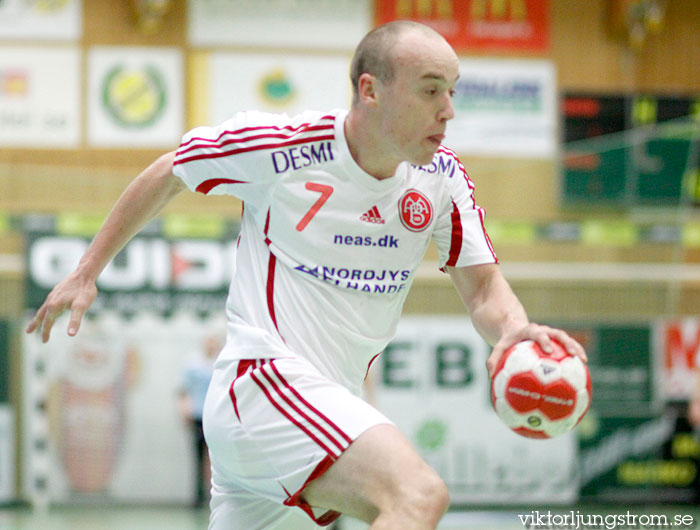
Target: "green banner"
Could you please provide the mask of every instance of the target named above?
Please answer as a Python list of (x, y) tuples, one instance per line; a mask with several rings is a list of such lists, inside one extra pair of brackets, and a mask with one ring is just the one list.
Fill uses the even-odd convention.
[(652, 332), (650, 324), (628, 325), (614, 325), (602, 324), (585, 327), (564, 325), (559, 326), (565, 329), (583, 345), (587, 352), (589, 369), (593, 385), (592, 408), (597, 416), (608, 417), (631, 416), (644, 417), (657, 413), (661, 406), (659, 393), (654, 376), (654, 366), (651, 349)]
[(685, 419), (685, 411), (669, 409), (659, 415), (635, 418), (628, 417), (598, 418), (596, 430), (581, 438), (579, 455), (581, 468), (581, 499), (605, 502), (651, 502), (655, 503), (668, 502), (698, 503), (699, 498), (698, 479), (700, 443)]
[(570, 93), (563, 96), (562, 105), (564, 116), (564, 156), (562, 176), (563, 201), (569, 204), (603, 205), (614, 206), (700, 204), (697, 177), (700, 156), (698, 100), (694, 95), (684, 96), (633, 95), (627, 94), (603, 96), (594, 94)]

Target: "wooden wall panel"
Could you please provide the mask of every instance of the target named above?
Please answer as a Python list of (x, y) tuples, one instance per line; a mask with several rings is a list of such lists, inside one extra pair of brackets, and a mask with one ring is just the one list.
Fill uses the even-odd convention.
[(606, 29), (606, 5), (609, 0), (595, 0), (577, 1), (551, 0), (552, 16), (552, 58), (556, 64), (560, 89), (577, 89), (611, 91), (634, 88), (638, 59), (622, 44), (612, 39)]
[(697, 32), (700, 27), (700, 11), (697, 0), (668, 0), (661, 33), (649, 35), (640, 51), (633, 51), (623, 42), (611, 34), (608, 23), (608, 5), (610, 0), (589, 0), (583, 1), (551, 0), (552, 18), (552, 48), (551, 55), (557, 66), (561, 89), (574, 90), (624, 91), (629, 92), (642, 90), (687, 92), (700, 90), (700, 49), (698, 45)]

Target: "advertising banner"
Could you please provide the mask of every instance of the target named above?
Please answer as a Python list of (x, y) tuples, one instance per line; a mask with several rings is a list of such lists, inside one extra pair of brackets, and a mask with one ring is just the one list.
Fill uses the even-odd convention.
[(649, 417), (661, 411), (664, 406), (659, 386), (659, 362), (652, 349), (652, 328), (648, 323), (632, 324), (596, 324), (585, 327), (560, 325), (564, 329), (585, 347), (588, 358), (588, 366), (594, 386), (592, 408), (589, 414), (591, 420), (595, 417)]
[[(233, 269), (236, 241), (237, 227), (223, 228), (218, 237), (199, 238), (193, 237), (168, 237), (155, 225), (151, 225), (128, 243), (126, 247), (104, 269), (97, 282), (99, 293), (92, 307), (94, 313), (109, 309), (124, 314), (132, 314), (138, 311), (148, 311), (166, 315), (184, 309), (202, 314), (222, 311)], [(26, 306), (31, 309), (37, 309), (54, 285), (74, 269), (90, 242), (93, 234), (60, 233), (46, 226), (46, 230), (28, 230), (26, 234), (27, 292)]]
[(580, 457), (581, 473), (581, 499), (588, 501), (635, 503), (643, 502), (652, 503), (672, 502), (695, 503), (699, 500), (700, 470), (698, 465), (700, 454), (700, 442), (685, 418), (684, 410), (670, 407), (658, 414), (641, 417), (620, 416), (616, 417), (598, 417), (595, 429), (581, 437)]
[(34, 41), (69, 40), (78, 40), (82, 35), (82, 0), (41, 1), (13, 0), (1, 0), (0, 5), (0, 39), (22, 39)]
[(556, 77), (553, 63), (546, 61), (534, 60), (464, 59), (460, 63), (460, 77), (457, 83), (453, 100), (456, 117), (448, 123), (445, 144), (461, 155), (471, 155), (534, 158), (546, 158), (555, 156), (557, 141)]
[(396, 336), (379, 359), (370, 373), (371, 383), (368, 396), (402, 431), (415, 445), (429, 464), (434, 467), (448, 485), (453, 504), (498, 504), (567, 503), (576, 500), (578, 493), (577, 441), (573, 433), (549, 440), (534, 440), (521, 437), (508, 429), (495, 414), (490, 401), (490, 385), (485, 366), (489, 348), (466, 317), (432, 316), (414, 316), (401, 319)]
[(700, 382), (700, 371), (698, 371), (698, 357), (700, 353), (700, 318), (692, 317), (674, 319), (664, 319), (656, 322), (654, 328), (654, 345), (655, 355), (661, 362), (662, 393), (665, 399), (673, 401), (687, 401)]
[[(99, 296), (84, 319), (79, 335), (71, 339), (66, 333), (68, 313), (57, 319), (50, 343), (44, 345), (37, 334), (23, 335), (23, 442), (26, 449), (23, 464), (25, 496), (37, 505), (55, 502), (105, 500), (119, 502), (192, 502), (195, 494), (195, 458), (189, 428), (177, 407), (185, 364), (212, 338), (222, 343), (225, 332), (224, 303), (231, 272), (237, 225), (177, 216), (166, 216), (149, 225), (119, 253), (98, 278)], [(24, 221), (27, 274), (25, 307), (35, 311), (54, 285), (74, 268), (87, 246), (98, 223), (72, 216), (27, 216)]]
[(80, 50), (75, 47), (62, 48), (5, 46), (0, 48), (0, 147), (53, 148), (76, 148), (81, 139), (81, 77)]
[(442, 34), (455, 49), (461, 51), (477, 50), (502, 51), (546, 51), (549, 45), (549, 0), (382, 0), (375, 3), (376, 19), (379, 24), (399, 19), (411, 19), (429, 25)]
[(176, 148), (184, 132), (183, 60), (180, 51), (174, 48), (138, 47), (92, 47), (88, 53), (88, 140), (91, 145), (101, 147)]
[(210, 115), (206, 119), (209, 124), (219, 123), (241, 110), (255, 110), (280, 113), (284, 112), (291, 116), (306, 110), (328, 111), (337, 108), (349, 108), (351, 101), (351, 86), (349, 78), (350, 57), (283, 54), (240, 53), (216, 52), (209, 57), (209, 69), (210, 73), (209, 96)]
[(287, 48), (294, 47), (300, 48), (352, 50), (371, 27), (371, 0), (267, 0), (263, 2), (256, 0), (197, 0), (188, 2), (188, 39), (192, 46), (220, 46), (233, 45)]
[(98, 317), (85, 319), (78, 335), (71, 339), (65, 332), (69, 315), (62, 315), (56, 323), (50, 344), (42, 344), (39, 335), (23, 335), (24, 431), (24, 484), (26, 498), (38, 505), (73, 501), (168, 502), (192, 503), (194, 499), (196, 459), (188, 425), (178, 409), (179, 389), (186, 360), (201, 350), (209, 335), (222, 340), (224, 335), (223, 312), (217, 317), (201, 319), (196, 314), (181, 312), (169, 319), (146, 311), (129, 317), (110, 311), (102, 311)]

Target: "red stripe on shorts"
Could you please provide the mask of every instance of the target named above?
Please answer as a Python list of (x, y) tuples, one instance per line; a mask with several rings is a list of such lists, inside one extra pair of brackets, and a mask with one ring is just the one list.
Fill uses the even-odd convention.
[(287, 506), (296, 506), (300, 508), (319, 526), (328, 526), (342, 515), (341, 513), (330, 509), (320, 516), (316, 517), (311, 506), (301, 498), (301, 496), (306, 487), (314, 480), (322, 476), (331, 466), (334, 463), (331, 457), (325, 457), (307, 479), (302, 487), (295, 493), (291, 495), (285, 490), (290, 497), (282, 503)]
[[(314, 419), (297, 404), (293, 402), (291, 397), (284, 393), (267, 369), (260, 370), (275, 391), (289, 407), (305, 420), (328, 440), (340, 450), (340, 454), (346, 447), (331, 433), (319, 423), (318, 419)], [(310, 411), (318, 416), (322, 416), (317, 410), (309, 405), (308, 402), (304, 402)], [(275, 373), (279, 373), (274, 365), (270, 365)]]
[(253, 373), (251, 373), (251, 377), (261, 389), (268, 399), (271, 404), (283, 415), (319, 445), (327, 453), (337, 458), (336, 452), (332, 450), (316, 436), (305, 426), (297, 420), (275, 400), (269, 390), (265, 386), (263, 382)]
[(352, 443), (353, 440), (334, 423), (322, 413), (302, 397), (286, 380), (278, 370), (274, 363), (269, 363), (272, 369), (285, 387), (297, 397), (297, 399), (312, 411), (321, 419), (327, 423), (340, 437), (346, 441), (348, 445)]
[(237, 369), (237, 373), (236, 377), (231, 384), (229, 389), (229, 393), (234, 409), (234, 411), (240, 422), (240, 417), (237, 406), (237, 401), (234, 390), (234, 385), (237, 380), (247, 372), (250, 368), (254, 368), (257, 361), (253, 360), (240, 360)]

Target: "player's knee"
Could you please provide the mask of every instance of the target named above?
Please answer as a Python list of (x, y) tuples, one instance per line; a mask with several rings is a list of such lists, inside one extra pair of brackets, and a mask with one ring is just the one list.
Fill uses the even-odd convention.
[(424, 485), (422, 494), (426, 501), (426, 508), (428, 511), (439, 519), (445, 512), (448, 509), (450, 501), (449, 491), (443, 480), (435, 473), (434, 473), (432, 478)]
[(430, 470), (417, 479), (410, 487), (405, 490), (403, 497), (403, 509), (411, 514), (411, 517), (415, 520), (423, 520), (431, 524), (437, 524), (449, 506), (450, 499), (448, 489), (445, 483), (434, 471)]

